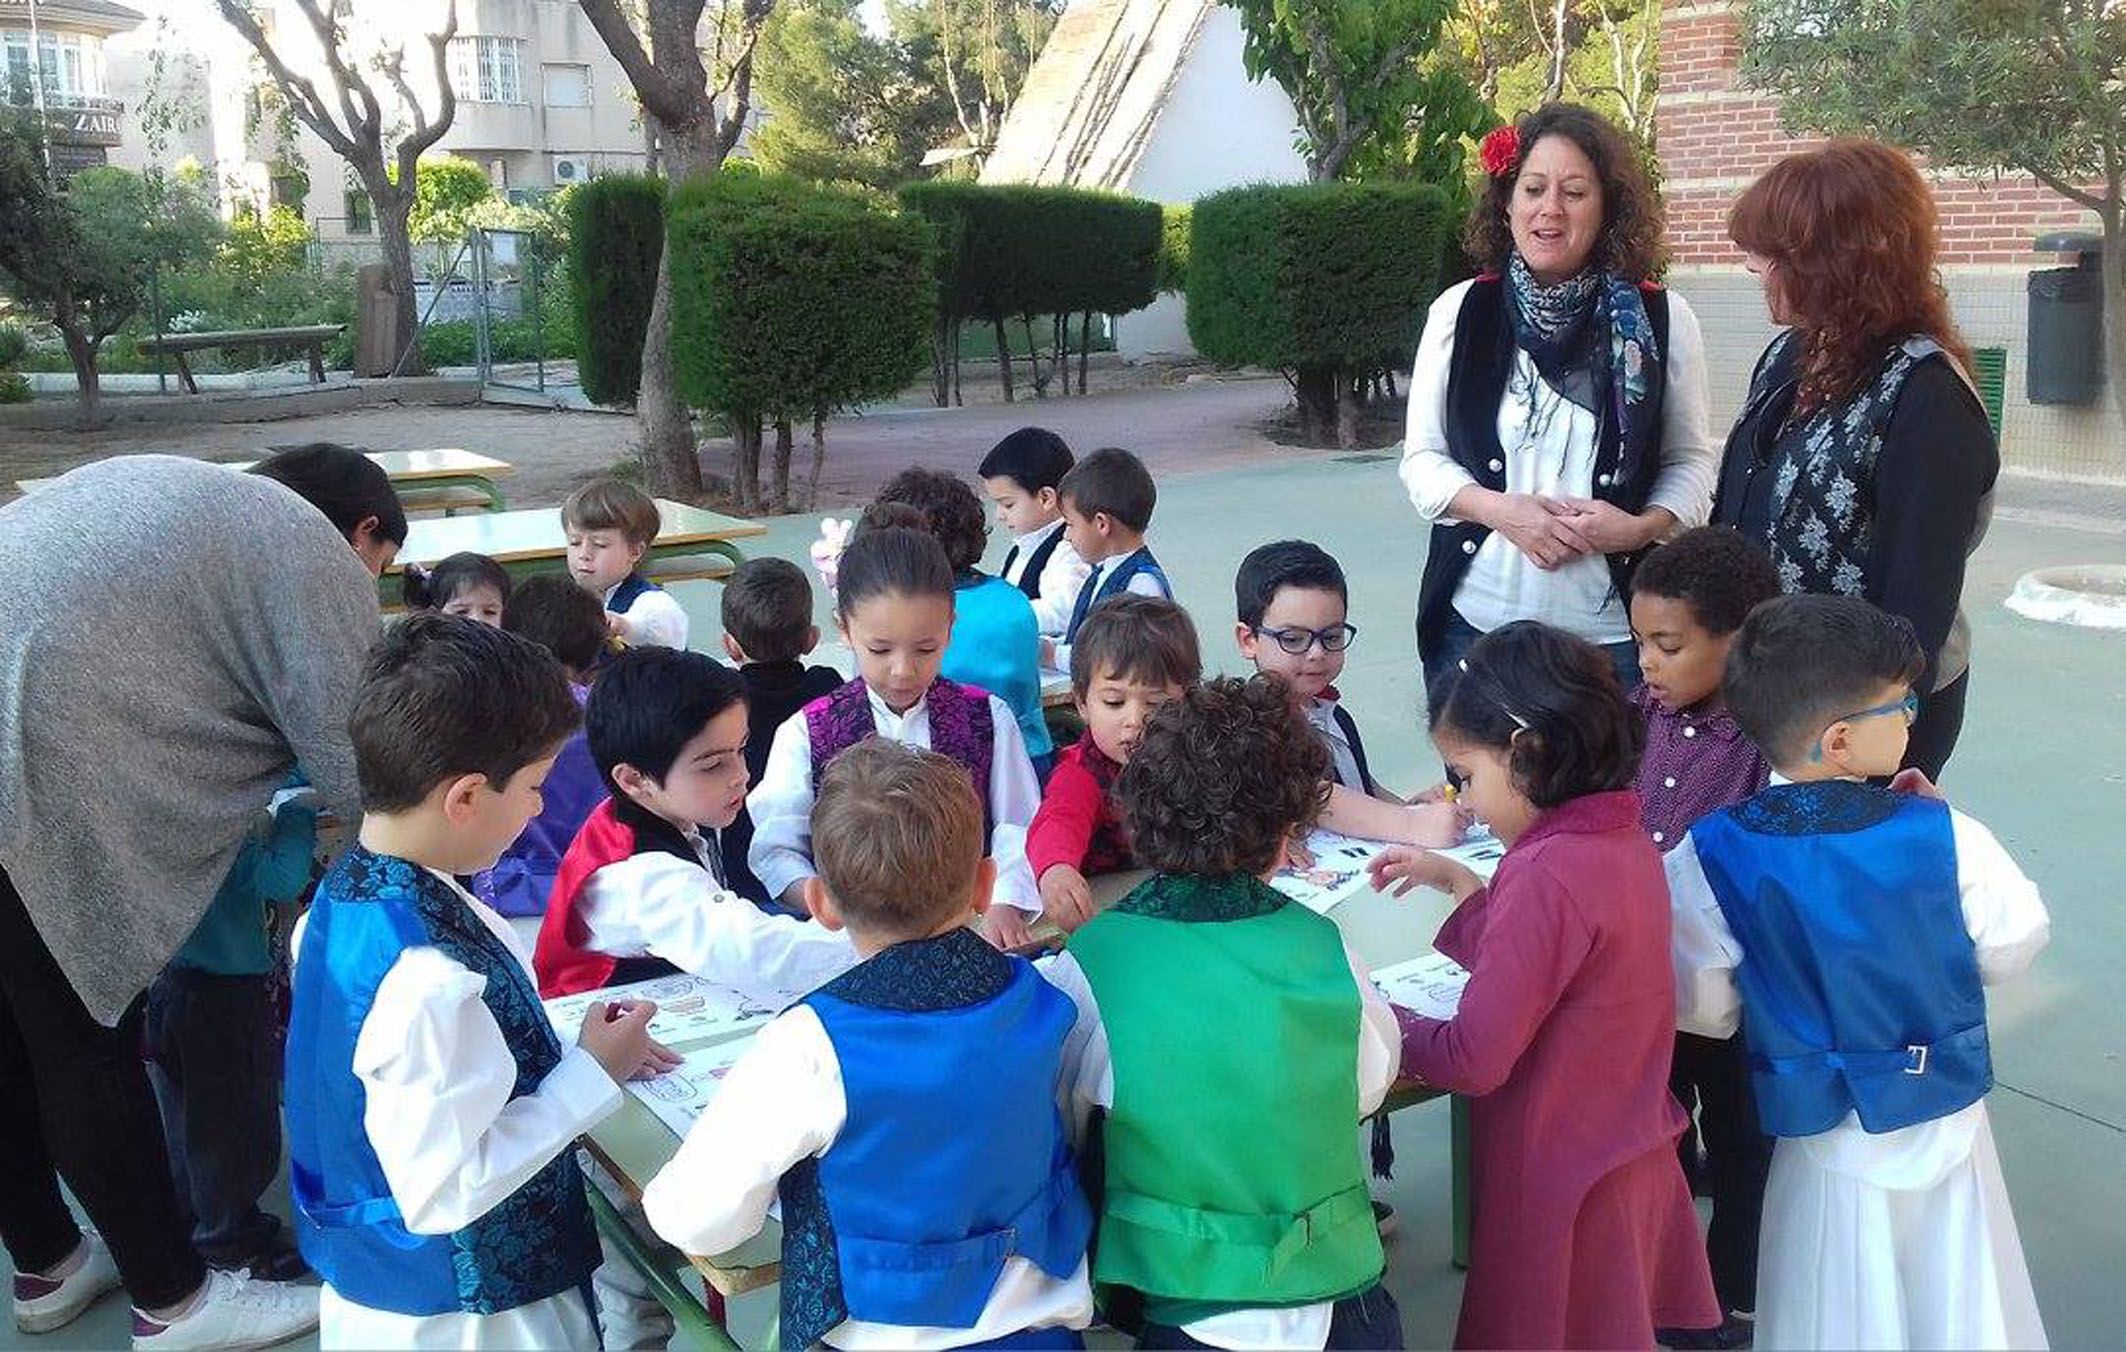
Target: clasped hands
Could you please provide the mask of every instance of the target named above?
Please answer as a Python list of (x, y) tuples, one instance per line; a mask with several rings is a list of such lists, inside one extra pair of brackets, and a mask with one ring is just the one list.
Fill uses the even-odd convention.
[(1636, 515), (1600, 499), (1556, 498), (1538, 494), (1498, 493), (1480, 522), (1505, 537), (1540, 569), (1554, 570), (1582, 556), (1631, 553), (1650, 545), (1675, 522), (1672, 514), (1658, 507)]

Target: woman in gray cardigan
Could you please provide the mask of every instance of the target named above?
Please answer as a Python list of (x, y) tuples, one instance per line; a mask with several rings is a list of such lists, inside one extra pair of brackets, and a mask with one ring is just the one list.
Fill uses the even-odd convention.
[[(277, 455), (250, 476), (182, 457), (128, 456), (87, 466), (0, 510), (0, 1231), (14, 1264), (16, 1322), (40, 1331), (70, 1320), (122, 1278), (135, 1308), (136, 1347), (263, 1346), (316, 1323), (316, 1291), (207, 1271), (191, 1246), (169, 1173), (155, 1101), (140, 1056), (142, 992), (198, 922), (268, 800), (299, 762), (323, 805), (354, 817), (360, 803), (346, 723), (365, 654), (379, 632), (375, 580), (406, 534), (405, 516), (383, 472), (355, 451), (312, 446)], [(97, 1229), (84, 1236), (60, 1197), (62, 1175)]]

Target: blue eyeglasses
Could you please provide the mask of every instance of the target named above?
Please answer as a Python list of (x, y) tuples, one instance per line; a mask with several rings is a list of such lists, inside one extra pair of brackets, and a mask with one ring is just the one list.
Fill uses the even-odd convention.
[[(1920, 702), (1916, 692), (1909, 692), (1899, 700), (1845, 714), (1833, 719), (1825, 725), (1826, 731), (1831, 727), (1843, 722), (1853, 722), (1900, 713), (1906, 726), (1910, 727), (1917, 719)], [(1822, 740), (1820, 734), (1817, 744), (1812, 750), (1810, 757), (1812, 762), (1822, 760)]]

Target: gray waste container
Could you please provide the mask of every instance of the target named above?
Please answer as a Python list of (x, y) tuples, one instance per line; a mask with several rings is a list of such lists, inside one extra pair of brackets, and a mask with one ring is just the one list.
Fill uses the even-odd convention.
[(2097, 236), (2056, 234), (2039, 237), (2035, 245), (2040, 252), (2078, 253), (2077, 266), (2035, 270), (2028, 275), (2027, 354), (2027, 392), (2030, 403), (2045, 405), (2090, 405), (2097, 400), (2104, 372), (2102, 242)]

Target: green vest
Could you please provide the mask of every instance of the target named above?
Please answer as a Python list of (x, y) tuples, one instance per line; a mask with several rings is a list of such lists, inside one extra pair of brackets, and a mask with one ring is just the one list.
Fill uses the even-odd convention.
[(1384, 1264), (1358, 1148), (1357, 1056), (1361, 1001), (1335, 925), (1251, 877), (1208, 878), (1156, 876), (1070, 937), (1068, 949), (1089, 980), (1109, 1040), (1115, 1100), (1104, 1127), (1105, 1186), (1093, 1274), (1097, 1283), (1142, 1291), (1153, 1321), (1180, 1325), (1231, 1309), (1309, 1304), (1353, 1295), (1378, 1281)]

